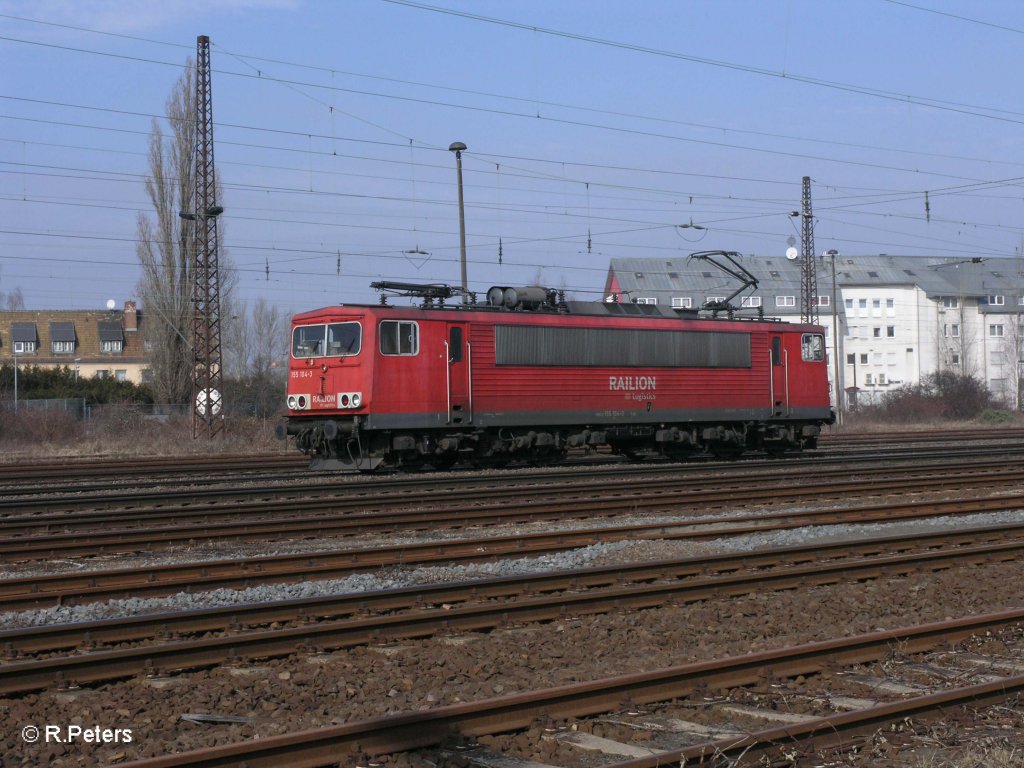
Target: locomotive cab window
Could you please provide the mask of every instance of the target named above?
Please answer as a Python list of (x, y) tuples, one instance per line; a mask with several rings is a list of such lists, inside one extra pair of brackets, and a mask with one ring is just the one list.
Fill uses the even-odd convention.
[(393, 321), (381, 321), (379, 329), (380, 349), (381, 355), (400, 355), (413, 356), (419, 353), (419, 341), (418, 326), (416, 322)]
[(802, 359), (805, 361), (824, 361), (824, 337), (820, 334), (802, 334), (801, 351), (802, 349)]
[(292, 344), (292, 353), (295, 358), (330, 357), (340, 357), (357, 355), (361, 347), (361, 326), (357, 321), (296, 327), (293, 331)]

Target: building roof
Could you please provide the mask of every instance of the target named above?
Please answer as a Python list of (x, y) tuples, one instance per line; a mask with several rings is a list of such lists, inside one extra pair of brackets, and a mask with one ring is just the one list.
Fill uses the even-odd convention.
[[(916, 287), (932, 298), (943, 296), (976, 298), (984, 305), (987, 296), (1002, 295), (1006, 302), (1001, 306), (983, 306), (983, 312), (1019, 312), (1019, 300), (1024, 294), (1024, 274), (1019, 260), (992, 258), (940, 258), (920, 256), (839, 256), (835, 260), (837, 288)], [(696, 309), (711, 295), (727, 295), (739, 287), (736, 279), (704, 261), (680, 257), (676, 258), (627, 258), (611, 259), (605, 294), (617, 285), (623, 301), (654, 296), (667, 303), (669, 296), (691, 296)], [(736, 260), (758, 280), (758, 287), (744, 294), (761, 296), (766, 310), (774, 314), (799, 314), (799, 297), (795, 307), (776, 307), (775, 296), (800, 296), (801, 262), (780, 256), (741, 256)], [(816, 267), (819, 295), (831, 295), (832, 260), (818, 255)]]
[[(0, 354), (10, 354), (12, 343), (35, 343), (35, 350), (18, 355), (23, 362), (45, 366), (66, 365), (72, 362), (103, 364), (144, 364), (148, 358), (143, 340), (136, 331), (142, 314), (136, 310), (134, 302), (126, 302), (126, 310), (12, 310), (0, 311)], [(121, 342), (120, 347), (103, 349), (103, 342)]]

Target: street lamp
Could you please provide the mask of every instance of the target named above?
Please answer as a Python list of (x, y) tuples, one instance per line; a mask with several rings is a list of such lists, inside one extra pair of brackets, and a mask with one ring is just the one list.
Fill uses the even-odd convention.
[(838, 347), (839, 334), (836, 277), (836, 259), (839, 253), (836, 249), (828, 249), (824, 255), (831, 257), (832, 271), (832, 317), (833, 349), (833, 374), (836, 399), (836, 416), (838, 424), (842, 424), (842, 390), (839, 379), (840, 373), (840, 361)]
[(460, 234), (460, 258), (461, 278), (462, 300), (463, 304), (468, 303), (467, 286), (467, 273), (465, 228), (463, 186), (461, 156), (462, 152), (468, 148), (463, 142), (455, 142), (450, 145), (449, 150), (455, 153), (457, 172), (458, 199)]

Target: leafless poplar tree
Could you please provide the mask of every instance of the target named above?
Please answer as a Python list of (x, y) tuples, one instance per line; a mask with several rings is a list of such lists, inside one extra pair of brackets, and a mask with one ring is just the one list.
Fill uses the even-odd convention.
[(0, 305), (3, 309), (11, 311), (24, 310), (25, 306), (23, 294), (20, 287), (17, 287), (8, 293), (0, 292)]
[[(173, 87), (165, 107), (171, 136), (166, 137), (159, 123), (154, 119), (149, 145), (149, 175), (146, 179), (146, 190), (154, 209), (152, 215), (140, 214), (137, 223), (138, 239), (137, 254), (144, 273), (137, 288), (145, 318), (144, 331), (149, 350), (154, 394), (158, 402), (181, 403), (190, 401), (192, 381), (192, 311), (191, 298), (195, 249), (194, 222), (179, 217), (181, 211), (190, 211), (194, 204), (195, 174), (194, 157), (196, 148), (195, 64), (190, 58), (183, 74)], [(222, 248), (218, 254), (222, 306), (230, 306), (234, 277)]]

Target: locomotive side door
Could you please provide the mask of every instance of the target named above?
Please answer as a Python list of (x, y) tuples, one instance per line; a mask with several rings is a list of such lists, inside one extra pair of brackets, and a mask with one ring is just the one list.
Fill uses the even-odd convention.
[(443, 345), (447, 362), (447, 382), (448, 424), (467, 424), (472, 422), (471, 361), (471, 349), (468, 339), (468, 326), (463, 323), (448, 323), (447, 328), (447, 335)]
[(773, 418), (789, 415), (788, 355), (783, 343), (783, 336), (774, 334), (770, 338), (772, 413)]

